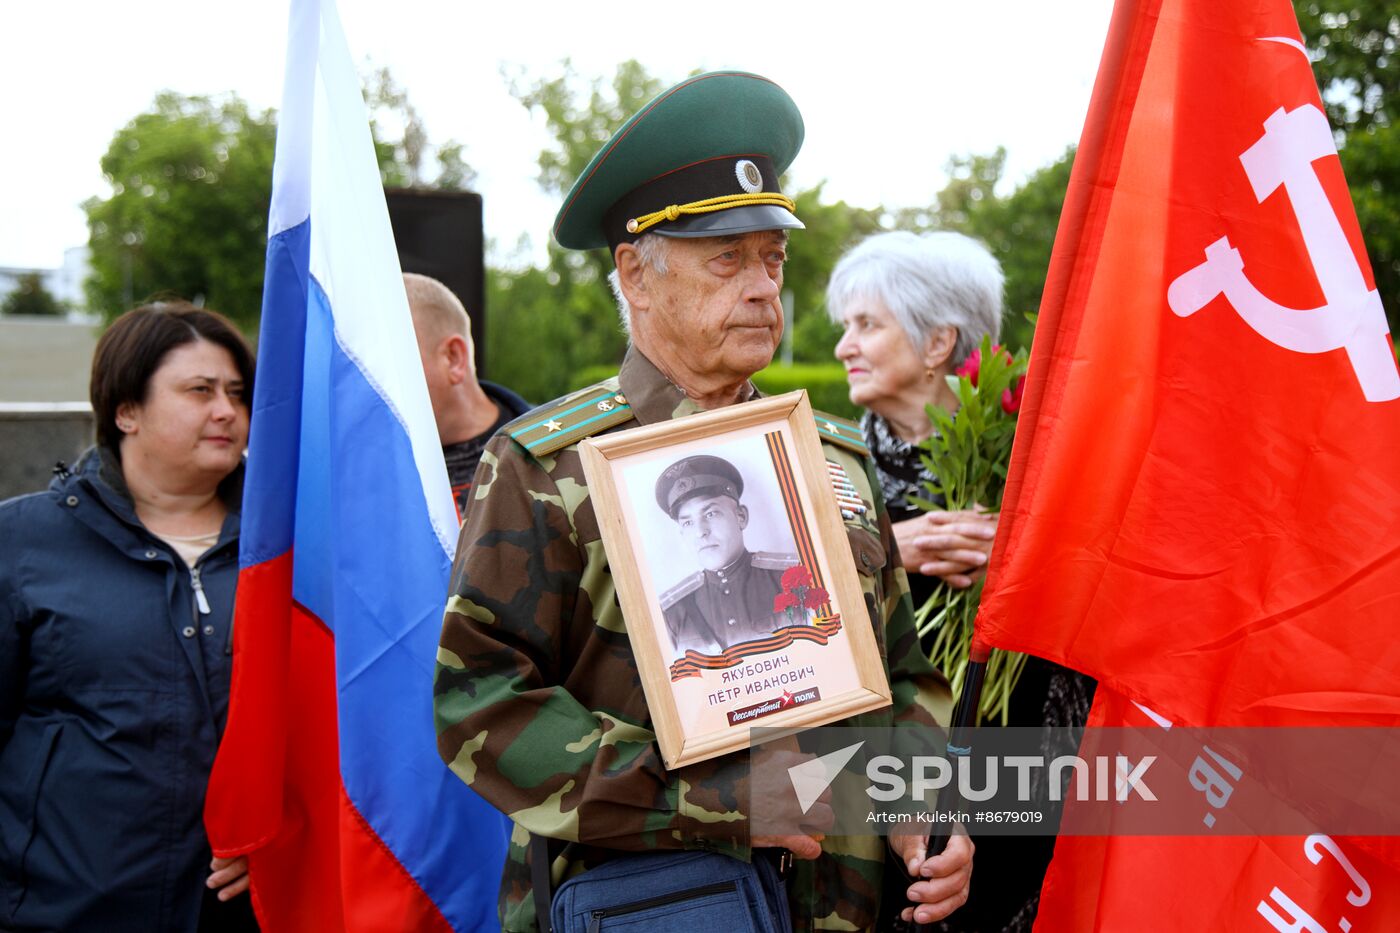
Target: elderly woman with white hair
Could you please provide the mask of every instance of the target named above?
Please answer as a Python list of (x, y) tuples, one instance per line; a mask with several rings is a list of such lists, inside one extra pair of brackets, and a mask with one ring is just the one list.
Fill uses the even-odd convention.
[[(891, 232), (870, 237), (848, 252), (835, 267), (827, 292), (829, 314), (844, 330), (834, 352), (846, 367), (851, 401), (867, 409), (861, 423), (875, 462), (916, 607), (923, 604), (941, 577), (954, 587), (967, 588), (985, 567), (996, 530), (996, 515), (978, 511), (923, 511), (908, 500), (910, 495), (929, 498), (923, 482), (933, 479), (921, 462), (919, 444), (934, 431), (926, 406), (956, 409), (957, 399), (945, 380), (987, 337), (998, 338), (1002, 312), (1003, 274), (997, 261), (981, 243), (962, 234)], [(1037, 911), (1040, 886), (1053, 849), (1053, 837), (982, 836), (974, 832), (981, 884), (973, 883), (967, 905), (936, 926), (943, 933), (1029, 933)], [(1029, 658), (1010, 704), (1011, 726), (1083, 725), (1092, 693), (1092, 682), (1039, 659)], [(898, 930), (900, 921), (888, 917), (881, 929)], [(886, 899), (898, 900), (899, 891), (886, 890)]]
[(910, 503), (910, 496), (929, 497), (923, 483), (932, 479), (919, 457), (919, 446), (934, 430), (926, 408), (931, 404), (953, 411), (958, 401), (945, 380), (989, 334), (995, 340), (1001, 327), (1003, 275), (998, 262), (980, 242), (956, 232), (939, 232), (922, 235), (902, 231), (876, 235), (861, 242), (836, 264), (827, 291), (828, 314), (844, 329), (834, 353), (846, 368), (851, 402), (866, 409), (861, 425), (875, 461), (905, 569), (910, 573), (916, 606), (921, 604), (940, 577), (955, 588), (967, 588), (986, 565), (996, 527), (996, 515), (975, 511), (924, 511)]

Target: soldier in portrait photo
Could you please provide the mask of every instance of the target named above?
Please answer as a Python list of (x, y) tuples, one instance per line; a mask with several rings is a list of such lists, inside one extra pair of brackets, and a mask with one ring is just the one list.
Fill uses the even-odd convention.
[(784, 613), (774, 611), (774, 600), (782, 591), (782, 573), (799, 562), (795, 554), (748, 550), (743, 534), (749, 523), (749, 510), (742, 502), (744, 478), (728, 460), (712, 455), (694, 455), (679, 460), (663, 471), (655, 486), (657, 505), (674, 520), (680, 536), (702, 567), (663, 594), (660, 599), (667, 632), (678, 656), (690, 648), (710, 655), (740, 643), (762, 638), (791, 622)]

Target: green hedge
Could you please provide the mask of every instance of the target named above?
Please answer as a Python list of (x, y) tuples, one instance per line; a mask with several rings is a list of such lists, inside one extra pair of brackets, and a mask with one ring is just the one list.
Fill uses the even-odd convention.
[[(753, 379), (756, 386), (767, 395), (777, 395), (803, 388), (807, 389), (812, 408), (840, 416), (856, 419), (860, 417), (861, 411), (849, 402), (844, 367), (834, 364), (795, 364), (791, 366), (772, 365), (755, 375)], [(587, 367), (579, 371), (572, 381), (575, 387), (580, 388), (603, 380), (615, 374), (616, 367), (601, 365)]]
[(807, 390), (811, 404), (814, 409), (857, 420), (861, 414), (861, 410), (849, 402), (845, 370), (840, 364), (794, 364), (790, 366), (772, 365), (755, 375), (752, 380), (763, 393), (770, 395), (777, 395), (803, 388)]
[(586, 367), (580, 370), (572, 381), (571, 391), (583, 388), (606, 379), (617, 374), (618, 365), (599, 364)]

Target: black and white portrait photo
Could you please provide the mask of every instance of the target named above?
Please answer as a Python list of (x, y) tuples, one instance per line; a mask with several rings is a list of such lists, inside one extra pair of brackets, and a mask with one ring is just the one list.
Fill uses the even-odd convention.
[(702, 453), (637, 466), (627, 485), (638, 498), (648, 488), (654, 501), (649, 510), (638, 506), (639, 518), (651, 527), (643, 530), (666, 633), (676, 657), (691, 649), (711, 655), (741, 643), (763, 638), (789, 622), (784, 612), (774, 610), (774, 600), (782, 591), (781, 575), (799, 562), (790, 523), (773, 471), (772, 459), (761, 436), (730, 441), (716, 448), (719, 453)]

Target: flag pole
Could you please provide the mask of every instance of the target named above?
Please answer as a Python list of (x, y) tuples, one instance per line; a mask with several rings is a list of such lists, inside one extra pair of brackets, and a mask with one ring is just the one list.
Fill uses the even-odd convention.
[[(958, 758), (966, 757), (971, 754), (970, 732), (976, 726), (986, 672), (992, 649), (974, 634), (969, 651), (968, 667), (962, 690), (952, 718), (946, 748), (950, 762)], [(927, 844), (926, 852), (929, 858), (945, 851), (955, 824), (952, 820), (943, 821), (935, 819)], [(937, 814), (952, 814), (961, 808), (962, 802), (956, 780), (952, 780), (939, 794), (935, 810)], [(914, 922), (913, 927), (915, 933), (934, 933), (936, 924)]]

